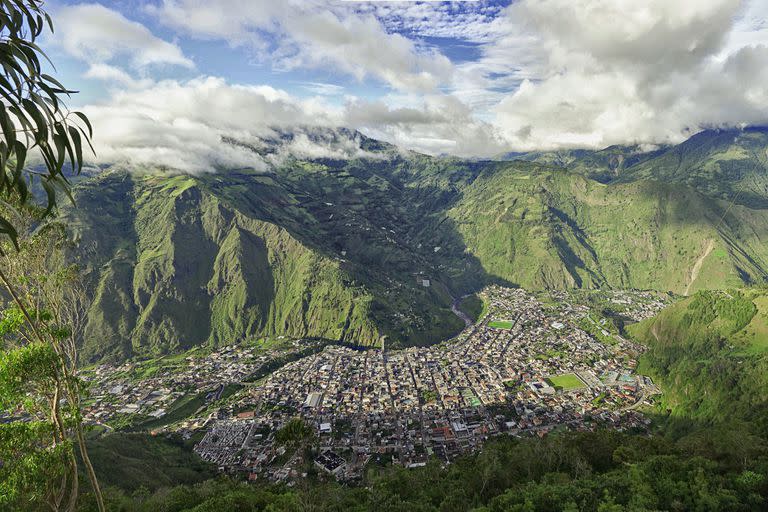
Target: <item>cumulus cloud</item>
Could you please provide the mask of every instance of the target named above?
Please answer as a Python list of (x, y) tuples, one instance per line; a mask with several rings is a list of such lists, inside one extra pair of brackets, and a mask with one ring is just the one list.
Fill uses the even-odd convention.
[(421, 48), (412, 40), (400, 34), (387, 32), (380, 22), (371, 14), (360, 13), (355, 10), (316, 0), (255, 0), (246, 3), (235, 0), (212, 2), (201, 0), (163, 0), (159, 6), (150, 6), (146, 9), (161, 22), (194, 36), (226, 40), (234, 46), (247, 46), (263, 59), (269, 59), (273, 66), (285, 69), (306, 68), (319, 68), (330, 65), (361, 80), (367, 77), (379, 79), (397, 89), (413, 91), (432, 91), (440, 85), (450, 82), (453, 69), (450, 60), (434, 49)]
[(506, 41), (528, 38), (537, 42), (530, 47), (535, 57), (517, 90), (503, 98), (495, 108), (495, 122), (512, 146), (518, 149), (570, 147), (602, 147), (617, 143), (646, 142), (676, 142), (705, 126), (765, 122), (768, 118), (768, 108), (763, 67), (767, 40), (751, 40), (754, 45), (725, 52), (742, 4), (737, 0), (703, 0), (634, 2), (627, 0), (524, 0), (509, 7), (505, 14), (508, 36), (487, 52), (495, 59), (506, 49), (513, 56), (518, 48), (505, 46)]
[[(298, 70), (307, 75), (294, 82), (301, 98), (270, 86), (236, 85), (214, 77), (156, 82), (150, 73), (134, 73), (161, 64), (188, 67), (192, 64), (178, 45), (155, 37), (148, 29), (103, 6), (87, 5), (61, 8), (62, 44), (73, 55), (93, 62), (86, 76), (104, 80), (117, 88), (108, 102), (86, 108), (97, 125), (97, 143), (102, 160), (131, 159), (197, 171), (222, 166), (253, 166), (258, 157), (245, 147), (282, 129), (299, 133), (258, 166), (288, 155), (344, 157), (363, 155), (354, 139), (319, 140), (296, 127), (348, 127), (403, 147), (427, 153), (485, 157), (508, 151), (576, 147), (604, 147), (615, 143), (675, 143), (704, 127), (768, 123), (768, 14), (764, 2), (731, 0), (520, 0), (505, 8), (482, 1), (454, 5), (445, 3), (329, 2), (321, 0), (252, 1), (159, 0), (144, 9), (159, 22), (190, 38), (223, 40), (268, 61), (273, 71)], [(422, 38), (449, 37), (476, 45), (470, 57), (455, 64)], [(385, 93), (365, 94), (363, 99), (347, 95), (356, 87), (327, 82), (340, 72), (366, 81), (372, 77), (391, 86)], [(222, 135), (243, 142), (244, 146), (221, 145)], [(126, 57), (130, 65), (122, 68), (114, 61)], [(82, 19), (89, 24), (81, 35)]]
[(129, 20), (118, 12), (98, 4), (80, 4), (60, 8), (56, 13), (57, 29), (54, 41), (71, 55), (87, 62), (98, 64), (106, 63), (120, 56), (127, 56), (134, 68), (142, 68), (152, 65), (175, 65), (190, 68), (194, 67), (193, 62), (185, 56), (177, 45), (163, 40), (155, 36), (142, 24)]
[(164, 81), (141, 90), (117, 92), (107, 104), (86, 106), (84, 110), (95, 127), (94, 143), (99, 161), (111, 163), (126, 162), (165, 166), (192, 172), (204, 172), (220, 167), (247, 167), (264, 168), (265, 162), (247, 147), (222, 143), (222, 137), (229, 137), (245, 144), (259, 145), (261, 139), (277, 136), (273, 128), (285, 128), (311, 124), (317, 126), (336, 125), (331, 108), (324, 107), (315, 100), (296, 101), (284, 92), (267, 86), (246, 86), (230, 85), (220, 78), (207, 77), (192, 80), (188, 82)]
[[(350, 125), (362, 130), (370, 136), (391, 142), (399, 146), (430, 154), (448, 154), (465, 157), (489, 157), (506, 150), (507, 144), (500, 136), (494, 126), (475, 118), (471, 109), (455, 97), (447, 95), (429, 95), (418, 98), (408, 98), (396, 99), (389, 104), (383, 101), (350, 101), (346, 106), (344, 119)], [(392, 103), (401, 103), (394, 107)]]
[[(496, 135), (493, 126), (473, 120), (471, 110), (454, 98), (442, 95), (400, 98), (395, 101), (407, 106), (393, 106), (381, 101), (369, 102), (352, 98), (344, 106), (332, 105), (322, 96), (301, 99), (269, 86), (250, 86), (230, 84), (221, 78), (203, 77), (184, 82), (168, 80), (137, 89), (116, 91), (107, 103), (83, 107), (95, 128), (94, 144), (101, 163), (127, 162), (170, 167), (190, 172), (201, 172), (230, 167), (249, 167), (260, 168), (280, 162), (287, 157), (321, 158), (378, 157), (361, 149), (361, 138), (354, 133), (338, 132), (338, 128), (354, 128), (372, 137), (392, 142), (402, 147), (432, 154), (445, 153), (467, 156), (496, 154), (504, 149), (506, 143)], [(252, 148), (264, 148), (264, 141), (279, 140), (278, 149), (260, 157)], [(221, 139), (236, 140), (236, 144), (223, 143)]]

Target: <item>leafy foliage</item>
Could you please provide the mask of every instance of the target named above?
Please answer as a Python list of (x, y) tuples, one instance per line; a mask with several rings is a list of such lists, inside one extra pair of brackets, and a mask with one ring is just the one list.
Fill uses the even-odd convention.
[(311, 441), (314, 435), (314, 430), (304, 421), (300, 418), (293, 418), (286, 423), (275, 435), (275, 440), (277, 444), (289, 446), (295, 448)]
[(672, 414), (672, 418), (694, 418), (698, 420), (719, 423), (739, 420), (748, 422), (753, 432), (763, 436), (768, 435), (768, 331), (768, 301), (764, 290), (717, 292), (705, 291), (668, 308), (656, 317), (631, 326), (628, 330), (639, 341), (650, 347), (641, 360), (641, 370), (651, 375), (662, 384), (665, 391), (660, 404), (662, 414)]
[(127, 495), (117, 490), (112, 491), (112, 507), (116, 510), (134, 511), (233, 510), (400, 511), (497, 511), (518, 510), (522, 511), (687, 510), (760, 510), (768, 494), (768, 461), (764, 447), (750, 463), (732, 466), (717, 460), (717, 439), (711, 449), (693, 452), (683, 443), (600, 430), (594, 433), (571, 433), (539, 439), (498, 439), (488, 444), (480, 454), (464, 457), (444, 468), (434, 459), (425, 468), (410, 470), (395, 465), (385, 468), (370, 467), (361, 486), (344, 486), (321, 479), (291, 488), (261, 484), (247, 485), (224, 479), (159, 491), (150, 495)]
[[(53, 77), (43, 72), (41, 61), (47, 58), (36, 42), (46, 28), (54, 31), (51, 19), (40, 0), (8, 0), (0, 3), (0, 116), (0, 196), (6, 200), (26, 202), (34, 178), (38, 179), (47, 196), (47, 215), (55, 207), (57, 189), (69, 195), (69, 184), (63, 172), (67, 161), (74, 173), (82, 169), (84, 144), (90, 145), (92, 128), (86, 116), (80, 112), (68, 110), (62, 99), (73, 93)], [(0, 233), (7, 234), (16, 245), (18, 231), (9, 217), (4, 215), (0, 217)], [(28, 156), (35, 149), (43, 159), (45, 173), (26, 167)]]
[[(6, 495), (16, 506), (31, 509), (44, 503), (53, 510), (74, 510), (80, 486), (74, 450), (79, 448), (85, 467), (90, 465), (82, 440), (83, 430), (80, 411), (80, 401), (85, 387), (76, 374), (76, 339), (80, 331), (86, 299), (79, 284), (77, 268), (53, 264), (59, 249), (66, 239), (62, 226), (49, 222), (32, 230), (25, 228), (17, 241), (18, 250), (9, 249), (9, 240), (3, 240), (1, 279), (11, 300), (4, 310), (0, 311), (0, 342), (4, 350), (0, 353), (0, 409), (8, 415), (0, 436), (0, 458), (3, 462), (0, 477), (17, 491)], [(20, 226), (28, 226), (40, 222), (43, 212), (38, 209), (22, 207), (19, 211)], [(90, 471), (88, 475), (94, 489), (98, 489), (94, 474)]]

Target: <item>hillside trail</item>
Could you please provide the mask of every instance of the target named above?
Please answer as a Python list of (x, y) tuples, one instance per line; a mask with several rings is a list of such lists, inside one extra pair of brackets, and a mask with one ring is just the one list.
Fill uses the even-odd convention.
[(713, 239), (709, 239), (706, 247), (702, 255), (698, 258), (693, 267), (691, 273), (690, 279), (685, 291), (684, 295), (689, 296), (691, 288), (693, 284), (698, 277), (700, 271), (704, 261), (714, 248), (715, 243)]
[(654, 337), (657, 342), (659, 341), (658, 328), (657, 324), (654, 320), (654, 322), (651, 327), (651, 333)]

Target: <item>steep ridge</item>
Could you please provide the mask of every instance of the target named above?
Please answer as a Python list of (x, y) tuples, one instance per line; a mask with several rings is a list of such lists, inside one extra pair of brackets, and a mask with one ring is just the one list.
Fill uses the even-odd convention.
[[(489, 275), (530, 288), (604, 287), (654, 289), (684, 293), (700, 289), (739, 286), (745, 283), (764, 282), (768, 273), (768, 249), (763, 242), (768, 236), (768, 211), (751, 209), (707, 197), (684, 185), (645, 181), (604, 185), (576, 174), (518, 161), (499, 171), (482, 175), (466, 189), (463, 198), (448, 214), (456, 222), (469, 250), (482, 264)], [(690, 276), (701, 255), (703, 240), (713, 240), (712, 253), (699, 266), (698, 278), (690, 284)]]
[(768, 127), (747, 127), (743, 129), (718, 129), (699, 132), (680, 144), (655, 148), (640, 146), (614, 146), (601, 150), (571, 150), (527, 153), (507, 156), (508, 160), (522, 160), (557, 166), (604, 183), (625, 183), (650, 180), (688, 185), (706, 196), (730, 201), (754, 208), (768, 208)]
[[(74, 213), (76, 235), (87, 252), (86, 269), (96, 292), (89, 312), (83, 355), (88, 360), (106, 357), (121, 358), (137, 354), (150, 354), (186, 348), (203, 343), (229, 343), (258, 335), (313, 336), (373, 344), (381, 334), (370, 319), (370, 295), (360, 286), (353, 286), (338, 262), (313, 252), (277, 225), (249, 218), (201, 190), (194, 178), (181, 176), (165, 179), (154, 176), (138, 177), (123, 173), (103, 175), (84, 187), (78, 195), (81, 205)], [(113, 207), (119, 214), (103, 215)]]
[[(450, 311), (454, 299), (494, 282), (534, 289), (596, 287), (656, 289), (680, 294), (763, 283), (768, 279), (768, 212), (759, 201), (741, 201), (747, 194), (728, 195), (746, 183), (735, 174), (717, 190), (681, 178), (688, 175), (662, 167), (648, 180), (639, 170), (654, 160), (666, 161), (675, 148), (640, 155), (635, 148), (614, 147), (588, 159), (589, 152), (570, 152), (567, 169), (530, 161), (466, 161), (407, 153), (361, 138), (371, 153), (362, 158), (305, 160), (287, 157), (268, 171), (231, 168), (191, 177), (156, 169), (110, 170), (78, 185), (78, 207), (68, 213), (80, 245), (75, 257), (87, 270), (93, 292), (84, 353), (89, 360), (173, 351), (203, 343), (230, 343), (261, 335), (313, 336), (372, 345), (386, 335), (388, 347), (432, 343), (458, 331), (464, 323)], [(724, 147), (735, 139), (714, 134), (694, 142), (700, 164), (712, 169), (722, 164)], [(589, 178), (588, 166), (599, 174), (601, 162), (616, 166), (608, 183)], [(764, 132), (756, 130), (743, 139), (754, 145)]]

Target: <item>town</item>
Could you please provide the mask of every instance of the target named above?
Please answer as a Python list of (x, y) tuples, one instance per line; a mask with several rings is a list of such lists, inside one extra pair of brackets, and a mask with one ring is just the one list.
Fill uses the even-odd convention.
[[(490, 286), (481, 293), (486, 310), (481, 320), (450, 340), (430, 347), (390, 350), (385, 347), (363, 350), (341, 345), (294, 340), (265, 351), (239, 346), (226, 347), (203, 357), (187, 356), (183, 371), (166, 370), (146, 379), (116, 383), (114, 376), (125, 375), (126, 369), (97, 368), (94, 386), (98, 400), (88, 411), (87, 420), (108, 425), (131, 415), (158, 433), (174, 432), (197, 441), (195, 449), (200, 456), (226, 471), (245, 472), (252, 479), (286, 480), (300, 475), (307, 468), (301, 451), (276, 442), (277, 433), (292, 419), (299, 418), (315, 432), (314, 467), (346, 481), (359, 478), (367, 464), (391, 462), (418, 468), (434, 456), (446, 462), (478, 447), (495, 435), (542, 436), (556, 429), (644, 429), (649, 422), (636, 410), (660, 392), (649, 378), (634, 373), (641, 347), (623, 338), (606, 318), (595, 314), (595, 306), (578, 293), (555, 292), (540, 297), (519, 289)], [(602, 291), (601, 300), (632, 322), (655, 314), (671, 300), (667, 296), (649, 292)], [(186, 392), (198, 390), (185, 418), (177, 414)], [(118, 409), (106, 396), (124, 396)]]

